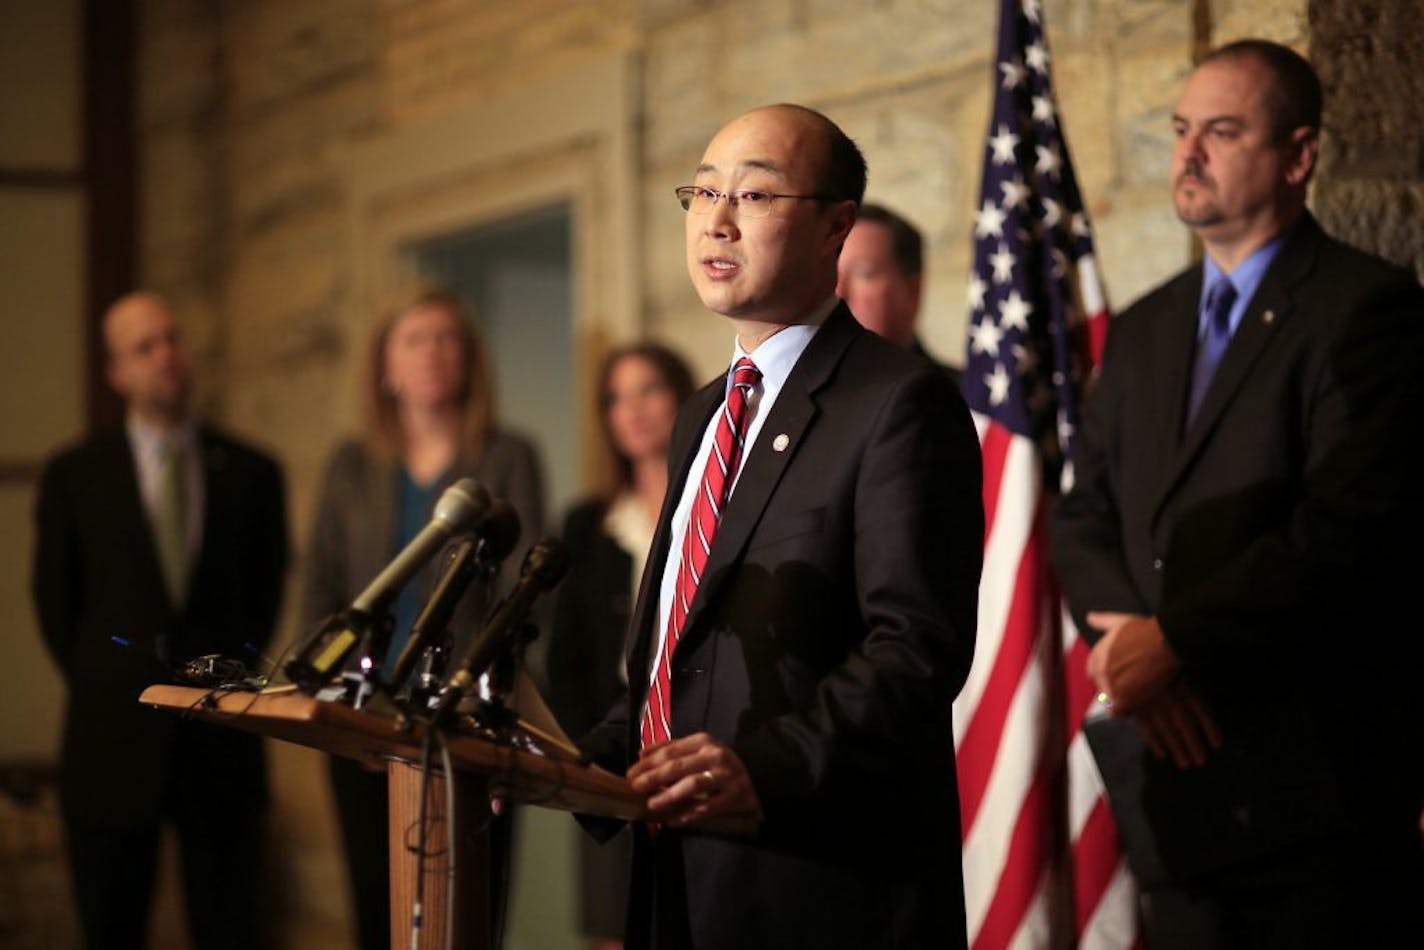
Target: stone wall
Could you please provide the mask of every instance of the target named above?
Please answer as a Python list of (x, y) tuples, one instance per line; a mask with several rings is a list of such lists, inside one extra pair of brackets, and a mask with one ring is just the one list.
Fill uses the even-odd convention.
[[(204, 403), (212, 415), (274, 449), (287, 466), (296, 552), (302, 553), (322, 462), (336, 436), (355, 422), (353, 369), (364, 327), (353, 288), (365, 274), (350, 236), (352, 151), (611, 56), (628, 59), (640, 79), (626, 122), (636, 135), (629, 172), (636, 181), (636, 328), (675, 344), (710, 375), (730, 349), (726, 326), (702, 312), (683, 272), (681, 221), (671, 189), (687, 180), (709, 135), (728, 117), (755, 104), (792, 99), (826, 111), (863, 145), (871, 166), (869, 196), (910, 213), (928, 235), (926, 341), (943, 359), (961, 362), (970, 232), (992, 81), (995, 4), (987, 0), (249, 0), (144, 0), (142, 20), (143, 261), (146, 282), (173, 295), (199, 352)], [(1353, 239), (1424, 270), (1424, 141), (1418, 127), (1420, 26), (1412, 0), (1048, 0), (1044, 5), (1060, 114), (1093, 223), (1110, 301), (1121, 306), (1192, 259), (1191, 242), (1171, 213), (1164, 179), (1171, 146), (1169, 114), (1195, 55), (1216, 42), (1262, 34), (1314, 52), (1333, 98), (1315, 202), (1325, 222)], [(337, 857), (319, 758), (275, 746), (279, 823), (293, 904), (310, 918), (342, 914)], [(290, 609), (282, 636), (296, 635)]]
[(1368, 0), (1309, 3), (1310, 54), (1319, 71), (1326, 92), (1325, 135), (1319, 179), (1314, 190), (1314, 206), (1325, 227), (1342, 238), (1424, 274), (1424, 124), (1420, 121), (1424, 96), (1424, 48), (1421, 44), (1420, 5), (1414, 0)]

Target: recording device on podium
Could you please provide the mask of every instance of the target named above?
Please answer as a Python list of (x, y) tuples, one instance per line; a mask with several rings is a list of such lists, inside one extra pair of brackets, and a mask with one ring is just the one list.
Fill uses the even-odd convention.
[(285, 667), (286, 675), (305, 692), (314, 693), (326, 687), (334, 676), (340, 673), (353, 651), (360, 647), (359, 661), (365, 672), (373, 670), (376, 657), (383, 655), (390, 638), (389, 604), (418, 571), (436, 555), (452, 537), (471, 531), (480, 523), (493, 504), (488, 492), (477, 480), (466, 478), (455, 483), (439, 497), (431, 521), (344, 610), (325, 621)]

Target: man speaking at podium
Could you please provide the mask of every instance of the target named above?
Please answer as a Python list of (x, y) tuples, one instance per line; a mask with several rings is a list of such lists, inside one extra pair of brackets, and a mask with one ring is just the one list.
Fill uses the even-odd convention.
[(669, 456), (669, 486), (634, 613), (627, 654), (630, 696), (584, 739), (585, 752), (648, 796), (653, 822), (636, 826), (628, 945), (671, 948), (956, 946), (965, 942), (958, 810), (950, 705), (970, 669), (983, 527), (977, 442), (965, 404), (949, 380), (929, 363), (863, 329), (835, 294), (838, 253), (855, 219), (865, 185), (865, 163), (856, 145), (826, 117), (805, 108), (783, 105), (754, 110), (725, 126), (709, 144), (692, 184), (677, 190), (686, 212), (686, 264), (705, 307), (729, 319), (736, 338), (727, 373), (692, 397), (679, 415)]
[(216, 653), (253, 662), (273, 630), (287, 557), (284, 496), (279, 469), (269, 458), (194, 421), (188, 411), (192, 360), (163, 298), (134, 292), (111, 305), (103, 324), (109, 382), (127, 404), (124, 428), (94, 436), (54, 457), (42, 476), (38, 494), (33, 590), (43, 635), (67, 687), (60, 790), (74, 887), (86, 948), (144, 946), (161, 821), (172, 821), (178, 833), (190, 930), (199, 948), (259, 946), (257, 901), (260, 813), (267, 792), (260, 739), (230, 729), (188, 721), (138, 704), (143, 687), (172, 679), (173, 666), (195, 656)]

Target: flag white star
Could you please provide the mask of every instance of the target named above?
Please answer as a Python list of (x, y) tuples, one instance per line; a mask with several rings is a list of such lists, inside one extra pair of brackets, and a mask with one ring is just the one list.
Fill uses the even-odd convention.
[(1042, 198), (1043, 211), (1042, 220), (1045, 225), (1050, 228), (1056, 226), (1059, 222), (1061, 218), (1061, 205), (1052, 199), (1048, 198)]
[(982, 279), (975, 275), (970, 278), (967, 289), (967, 299), (972, 313), (983, 309), (985, 296), (988, 286)]
[(1003, 237), (1003, 225), (1006, 218), (1005, 212), (986, 198), (981, 208), (976, 214), (975, 233), (977, 237)]
[(1036, 158), (1035, 169), (1040, 174), (1057, 178), (1061, 169), (1062, 161), (1056, 146), (1052, 145), (1048, 146), (1035, 146)]
[(996, 135), (989, 138), (988, 143), (992, 151), (992, 161), (994, 165), (1009, 164), (1015, 161), (1015, 149), (1021, 138), (1014, 134), (1005, 125), (1000, 124)]
[(1075, 432), (1075, 428), (1069, 420), (1066, 411), (1060, 408), (1058, 413), (1057, 426), (1058, 439), (1061, 446), (1065, 449), (1070, 445)]
[(999, 64), (999, 69), (1004, 73), (1002, 88), (1007, 89), (1017, 88), (1026, 79), (1026, 70), (1021, 60), (1016, 57), (1013, 59)]
[(1003, 193), (1003, 205), (1005, 209), (1024, 208), (1032, 190), (1023, 182), (1021, 176), (1015, 175), (1013, 179), (1001, 182), (1001, 189)]
[(1034, 171), (1041, 175), (1048, 175), (1052, 178), (1057, 178), (1059, 170), (1065, 162), (1059, 154), (1057, 145), (1035, 145), (1034, 152), (1038, 157), (1034, 164)]
[(1036, 41), (1025, 49), (1025, 60), (1028, 66), (1039, 73), (1046, 73), (1049, 61), (1049, 55), (1044, 45), (1040, 42)]
[(991, 405), (999, 405), (1006, 401), (1011, 380), (1003, 365), (1000, 363), (995, 365), (993, 373), (983, 378), (989, 390), (989, 397)]
[(996, 252), (989, 258), (993, 271), (992, 279), (994, 283), (1006, 283), (1012, 278), (1012, 270), (1016, 262), (1015, 258), (1004, 243), (1000, 243)]
[(984, 318), (970, 326), (970, 344), (972, 352), (998, 357), (1003, 334), (999, 326), (992, 319)]
[(1025, 17), (1032, 23), (1037, 24), (1040, 22), (1041, 10), (1041, 0), (1022, 0), (1021, 8)]
[(1073, 234), (1079, 237), (1086, 237), (1090, 236), (1090, 231), (1086, 215), (1080, 211), (1072, 214), (1070, 221), (1070, 227)]
[(1051, 98), (1046, 96), (1032, 96), (1032, 118), (1036, 121), (1051, 125), (1055, 125), (1056, 117)]
[(1019, 293), (1015, 288), (1010, 294), (1008, 298), (999, 304), (1000, 322), (1005, 329), (1017, 329), (1025, 333), (1028, 329), (1026, 319), (1033, 311), (1033, 305), (1021, 297)]

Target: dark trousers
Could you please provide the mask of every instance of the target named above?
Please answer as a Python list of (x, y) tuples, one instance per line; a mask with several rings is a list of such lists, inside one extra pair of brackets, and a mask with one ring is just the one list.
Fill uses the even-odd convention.
[[(389, 851), (389, 809), (388, 780), (385, 771), (372, 771), (353, 760), (331, 756), (328, 765), (346, 859), (350, 894), (356, 919), (358, 943), (361, 950), (389, 950), (391, 942)], [(510, 878), (513, 826), (513, 813), (508, 808), (503, 816), (490, 822), (490, 866), (489, 870), (492, 946), (497, 948), (502, 935)], [(431, 848), (444, 849), (444, 841), (430, 843)], [(414, 843), (415, 831), (407, 829), (407, 840)]]
[(1319, 841), (1299, 845), (1266, 859), (1224, 871), (1191, 885), (1158, 888), (1144, 894), (1142, 900), (1148, 950), (1298, 950), (1302, 948), (1368, 947), (1383, 950), (1424, 946), (1424, 861), (1416, 837), (1411, 850), (1407, 836), (1395, 835), (1391, 844), (1376, 837), (1372, 843), (1355, 837), (1347, 841)]
[[(200, 950), (225, 950), (263, 945), (264, 923), (260, 895), (263, 824), (256, 812), (243, 816), (214, 816), (199, 808), (178, 804), (170, 816), (177, 830), (187, 922), (194, 946)], [(141, 950), (146, 944), (161, 827), (159, 822), (135, 828), (117, 829), (66, 819), (67, 848), (84, 945), (89, 950)]]

